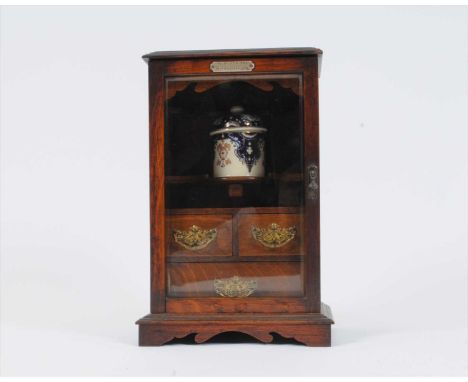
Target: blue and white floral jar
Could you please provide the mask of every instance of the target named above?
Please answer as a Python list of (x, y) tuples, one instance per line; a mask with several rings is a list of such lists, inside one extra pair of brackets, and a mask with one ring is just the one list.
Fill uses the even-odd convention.
[(265, 173), (265, 134), (268, 130), (261, 126), (261, 120), (257, 117), (253, 115), (244, 113), (244, 109), (240, 106), (233, 106), (230, 110), (230, 114), (215, 121), (216, 130), (210, 132), (210, 136), (212, 136), (214, 141), (214, 151), (213, 174), (214, 178), (249, 177), (263, 177)]

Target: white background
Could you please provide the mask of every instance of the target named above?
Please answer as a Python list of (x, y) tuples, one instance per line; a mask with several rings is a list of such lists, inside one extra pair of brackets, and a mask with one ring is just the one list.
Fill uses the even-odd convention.
[[(355, 375), (467, 375), (467, 8), (459, 7), (104, 7), (12, 7), (1, 10), (1, 370), (4, 375)], [(133, 322), (149, 312), (149, 262), (147, 90), (147, 68), (140, 55), (157, 50), (278, 47), (315, 46), (324, 50), (320, 87), (322, 219), (322, 297), (333, 309), (335, 321), (332, 348), (309, 348), (298, 345), (229, 344), (173, 345), (157, 348), (137, 348), (137, 328)]]

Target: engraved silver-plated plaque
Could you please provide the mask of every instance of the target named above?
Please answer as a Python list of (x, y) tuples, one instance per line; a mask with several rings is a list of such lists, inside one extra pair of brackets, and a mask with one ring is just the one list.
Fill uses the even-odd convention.
[(252, 71), (255, 67), (254, 62), (250, 61), (215, 61), (210, 64), (210, 68), (212, 72), (247, 72)]

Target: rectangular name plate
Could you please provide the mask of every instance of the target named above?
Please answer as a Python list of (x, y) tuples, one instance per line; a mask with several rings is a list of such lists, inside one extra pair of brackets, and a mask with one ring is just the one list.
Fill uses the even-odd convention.
[(255, 64), (251, 61), (219, 61), (217, 62), (215, 61), (210, 64), (210, 68), (212, 72), (247, 72), (251, 71), (255, 68)]

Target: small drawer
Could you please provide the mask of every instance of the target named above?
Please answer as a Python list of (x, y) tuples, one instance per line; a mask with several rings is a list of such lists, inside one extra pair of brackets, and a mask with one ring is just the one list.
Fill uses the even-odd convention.
[(231, 215), (170, 215), (166, 217), (166, 233), (167, 255), (172, 256), (232, 256), (232, 219)]
[(226, 263), (172, 263), (168, 264), (167, 291), (169, 297), (220, 297), (224, 298), (275, 297), (296, 297), (303, 296), (302, 262), (248, 262)]
[(300, 214), (293, 214), (246, 214), (239, 217), (238, 235), (239, 239), (239, 256), (270, 256), (281, 255), (285, 256), (302, 255), (302, 220)]

